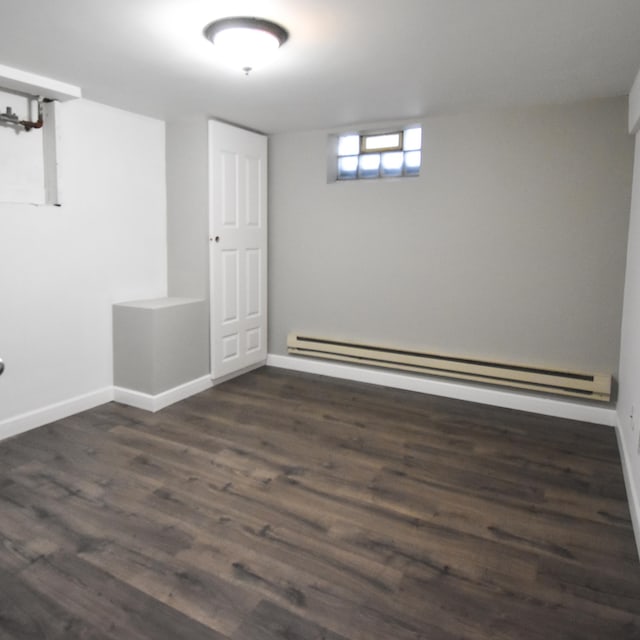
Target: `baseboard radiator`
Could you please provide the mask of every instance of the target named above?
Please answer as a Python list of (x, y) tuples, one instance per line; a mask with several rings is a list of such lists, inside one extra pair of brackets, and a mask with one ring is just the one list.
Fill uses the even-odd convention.
[(295, 355), (349, 362), (367, 366), (374, 366), (471, 381), (601, 401), (609, 401), (611, 394), (611, 376), (607, 374), (598, 374), (541, 368), (526, 365), (482, 360), (471, 358), (398, 349), (352, 341), (330, 339), (291, 332), (287, 339), (288, 353)]

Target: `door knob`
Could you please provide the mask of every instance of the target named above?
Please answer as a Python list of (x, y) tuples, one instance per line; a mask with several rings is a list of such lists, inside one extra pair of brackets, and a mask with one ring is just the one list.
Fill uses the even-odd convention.
[(0, 357), (0, 374), (1, 376), (4, 370), (4, 363), (2, 359)]

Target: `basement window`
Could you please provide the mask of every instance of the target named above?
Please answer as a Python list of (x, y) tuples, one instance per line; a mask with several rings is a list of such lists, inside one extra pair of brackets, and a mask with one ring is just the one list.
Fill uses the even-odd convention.
[(411, 126), (401, 130), (371, 133), (347, 133), (337, 137), (337, 167), (336, 180), (350, 180), (394, 177), (405, 177), (418, 176), (421, 164), (421, 152), (422, 134), (420, 126)]

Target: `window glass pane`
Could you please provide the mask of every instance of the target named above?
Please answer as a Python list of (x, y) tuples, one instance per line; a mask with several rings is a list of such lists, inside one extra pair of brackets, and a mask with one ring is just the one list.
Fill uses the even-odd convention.
[(405, 151), (416, 150), (421, 150), (421, 127), (413, 127), (415, 128), (405, 129), (404, 134), (403, 147)]
[(358, 156), (346, 156), (338, 159), (338, 179), (352, 179), (357, 177), (358, 161)]
[(348, 134), (339, 137), (338, 144), (338, 156), (351, 156), (359, 154), (360, 150), (359, 146), (360, 144), (360, 135)]
[(404, 154), (401, 152), (388, 152), (381, 155), (381, 175), (386, 176), (402, 176), (402, 171), (404, 159)]
[(365, 154), (360, 156), (359, 157), (359, 177), (363, 178), (378, 177), (380, 164), (380, 154)]
[(332, 179), (349, 180), (411, 176), (420, 176), (421, 161), (422, 131), (421, 126), (413, 125), (405, 129), (383, 133), (368, 134), (352, 132), (337, 136), (337, 174)]
[(421, 161), (421, 151), (410, 151), (404, 153), (405, 175), (418, 175), (419, 173)]
[(363, 136), (363, 140), (364, 142), (363, 147), (365, 151), (371, 151), (394, 148), (400, 148), (400, 140), (401, 136), (399, 132), (389, 134), (373, 135)]

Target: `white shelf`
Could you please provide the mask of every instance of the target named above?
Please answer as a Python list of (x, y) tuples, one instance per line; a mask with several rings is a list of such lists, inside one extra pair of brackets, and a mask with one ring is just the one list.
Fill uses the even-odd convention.
[(4, 89), (17, 92), (41, 96), (52, 100), (65, 101), (81, 98), (82, 94), (80, 87), (61, 82), (53, 79), (20, 70), (11, 67), (0, 65), (0, 90)]

